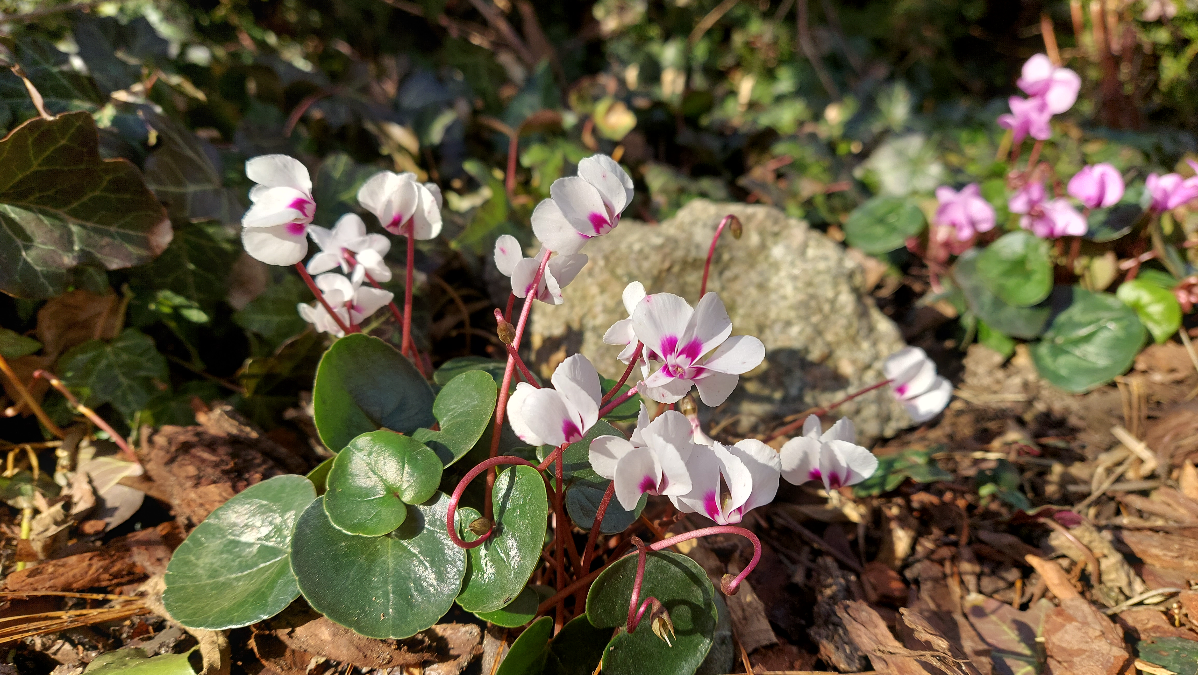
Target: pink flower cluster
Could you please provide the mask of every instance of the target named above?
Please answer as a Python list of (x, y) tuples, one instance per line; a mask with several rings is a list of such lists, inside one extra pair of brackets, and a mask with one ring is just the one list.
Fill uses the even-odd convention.
[(1050, 118), (1071, 108), (1076, 100), (1081, 84), (1080, 76), (1070, 69), (1054, 65), (1045, 54), (1036, 54), (1025, 63), (1016, 85), (1030, 98), (1010, 97), (1009, 102), (1011, 113), (999, 116), (998, 125), (1013, 131), (1013, 144), (1020, 144), (1027, 135), (1039, 140), (1048, 140), (1051, 134)]

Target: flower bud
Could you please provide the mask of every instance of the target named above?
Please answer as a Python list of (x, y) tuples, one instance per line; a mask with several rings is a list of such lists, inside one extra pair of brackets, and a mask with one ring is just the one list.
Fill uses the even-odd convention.
[(653, 633), (662, 640), (670, 647), (672, 646), (672, 640), (676, 638), (672, 620), (664, 607), (660, 611), (651, 618), (651, 628)]
[(731, 574), (726, 574), (722, 577), (720, 586), (723, 594), (730, 596), (736, 594), (738, 585), (736, 582), (737, 581), (735, 576)]
[(491, 529), (493, 525), (490, 519), (481, 517), (471, 522), (468, 526), (468, 529), (477, 536), (482, 536), (488, 533)]
[(678, 411), (689, 418), (694, 417), (697, 413), (697, 407), (692, 396), (689, 394), (680, 400), (677, 405)]
[(507, 321), (500, 319), (497, 324), (497, 335), (502, 342), (507, 345), (512, 345), (516, 338), (516, 334), (515, 327)]
[(740, 239), (743, 233), (742, 225), (739, 219), (735, 216), (731, 215), (731, 219), (729, 225), (732, 236), (736, 239)]

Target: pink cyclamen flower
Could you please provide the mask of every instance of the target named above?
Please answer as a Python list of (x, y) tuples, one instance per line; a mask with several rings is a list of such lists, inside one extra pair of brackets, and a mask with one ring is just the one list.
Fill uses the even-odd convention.
[(694, 452), (709, 452), (706, 448), (692, 441), (692, 426), (685, 416), (675, 411), (665, 411), (650, 423), (644, 404), (640, 410), (637, 425), (629, 440), (616, 436), (600, 436), (590, 443), (589, 458), (592, 468), (602, 477), (614, 481), (614, 493), (622, 507), (630, 511), (634, 510), (643, 494), (674, 496), (686, 495), (693, 489), (688, 463)]
[(947, 379), (937, 374), (935, 365), (921, 348), (908, 346), (889, 356), (883, 365), (884, 374), (891, 382), (891, 387), (894, 393), (915, 423), (922, 423), (931, 419), (944, 410), (950, 399), (953, 387)]
[[(543, 251), (531, 258), (524, 257), (518, 241), (512, 235), (500, 235), (495, 243), (494, 258), (498, 271), (511, 278), (511, 286), (513, 294), (521, 298), (527, 297), (533, 289), (533, 280), (540, 265)], [(588, 258), (585, 254), (557, 255), (550, 259), (539, 283), (535, 298), (545, 303), (556, 305), (563, 303), (562, 291), (577, 275), (587, 262)]]
[(1019, 221), (1020, 227), (1030, 231), (1035, 235), (1042, 238), (1056, 238), (1066, 236), (1082, 236), (1087, 233), (1088, 227), (1086, 218), (1066, 199), (1060, 198), (1044, 202), (1032, 208), (1028, 214), (1022, 216)]
[[(308, 227), (308, 234), (321, 250), (308, 261), (306, 268), (310, 274), (319, 274), (340, 267), (343, 273), (351, 272), (347, 253), (361, 254), (355, 258), (359, 264), (368, 265), (367, 271), (374, 280), (381, 282), (389, 281), (391, 277), (390, 271), (382, 262), (382, 258), (390, 249), (390, 242), (385, 236), (377, 234), (367, 234), (365, 224), (359, 216), (350, 212), (339, 218), (332, 229), (315, 226)], [(365, 251), (372, 251), (375, 255), (362, 256)]]
[(692, 485), (691, 490), (685, 495), (671, 497), (671, 501), (680, 511), (703, 514), (719, 525), (731, 525), (739, 523), (748, 511), (771, 502), (777, 494), (781, 467), (779, 454), (760, 440), (746, 439), (729, 447), (714, 441), (709, 447), (693, 452), (687, 463)]
[(1045, 202), (1047, 194), (1044, 183), (1039, 181), (1030, 181), (1021, 186), (1010, 198), (1008, 204), (1009, 211), (1016, 214), (1028, 214), (1036, 207)]
[(407, 224), (411, 222), (411, 233), (416, 240), (427, 240), (436, 237), (442, 229), (442, 195), (439, 187), (433, 183), (420, 183), (415, 174), (408, 172), (398, 174), (383, 170), (370, 178), (358, 190), (357, 198), (361, 206), (375, 215), (385, 230), (394, 234), (409, 234)]
[(308, 252), (306, 229), (315, 215), (315, 203), (311, 193), (312, 185), (308, 170), (297, 159), (284, 155), (264, 155), (246, 161), (246, 175), (257, 184), (249, 193), (252, 204), (242, 218), (242, 239), (246, 251), (253, 257), (268, 264), (288, 266), (300, 262)]
[(983, 232), (993, 229), (995, 225), (995, 212), (992, 206), (981, 196), (978, 184), (972, 183), (957, 191), (947, 186), (938, 187), (935, 193), (939, 203), (934, 219), (936, 225), (950, 226), (955, 229), (957, 238), (961, 241), (969, 240), (976, 232)]
[(996, 122), (1002, 127), (1013, 131), (1013, 144), (1020, 144), (1027, 135), (1039, 140), (1048, 140), (1051, 135), (1050, 120), (1052, 113), (1044, 100), (1036, 97), (1027, 99), (1013, 96), (1009, 100), (1011, 113), (1001, 115)]
[(820, 480), (829, 491), (861, 482), (873, 475), (878, 465), (878, 459), (865, 448), (856, 444), (856, 435), (853, 423), (847, 418), (841, 419), (822, 435), (820, 419), (812, 414), (805, 421), (801, 435), (786, 442), (779, 451), (783, 479), (793, 484), (799, 485), (811, 480)]
[(567, 442), (578, 442), (598, 420), (601, 398), (599, 375), (587, 358), (578, 354), (565, 359), (556, 369), (551, 377), (552, 388), (537, 389), (525, 382), (519, 383), (508, 402), (506, 410), (511, 427), (520, 439), (534, 446), (547, 445), (557, 446)]
[(1110, 164), (1106, 163), (1086, 166), (1071, 178), (1067, 186), (1067, 191), (1070, 196), (1074, 197), (1090, 209), (1094, 209), (1112, 206), (1118, 202), (1124, 194), (1125, 188), (1123, 179), (1119, 171)]
[(643, 380), (639, 390), (653, 400), (666, 403), (678, 401), (695, 385), (704, 404), (714, 407), (723, 403), (736, 386), (740, 375), (759, 365), (765, 356), (764, 344), (753, 336), (731, 336), (732, 323), (721, 300), (715, 293), (708, 292), (694, 309), (681, 297), (666, 293), (646, 295), (633, 310), (632, 323), (634, 333), (650, 352), (647, 358), (663, 364)]
[(1069, 68), (1055, 66), (1045, 54), (1035, 54), (1023, 66), (1021, 76), (1017, 81), (1017, 86), (1028, 95), (1044, 100), (1048, 109), (1051, 114), (1059, 114), (1071, 108), (1076, 100), (1081, 84), (1080, 76)]
[[(637, 306), (646, 296), (645, 288), (638, 280), (628, 284), (622, 292), (622, 302), (630, 317), (616, 322), (607, 330), (602, 339), (605, 344), (622, 346), (623, 348), (617, 358), (623, 363), (628, 364), (632, 358), (635, 351), (638, 340), (633, 328), (632, 315)], [(644, 353), (641, 360), (646, 361)]]
[(1151, 208), (1158, 211), (1167, 211), (1197, 199), (1197, 179), (1195, 175), (1186, 179), (1176, 173), (1164, 174), (1166, 175), (1150, 174), (1145, 181), (1146, 189), (1151, 197)]
[(536, 207), (530, 219), (536, 236), (549, 250), (565, 254), (577, 253), (588, 239), (605, 234), (618, 224), (621, 214), (632, 200), (634, 192), (632, 179), (617, 162), (606, 155), (598, 154), (580, 161), (577, 176), (560, 178), (551, 185), (551, 198), (543, 201)]

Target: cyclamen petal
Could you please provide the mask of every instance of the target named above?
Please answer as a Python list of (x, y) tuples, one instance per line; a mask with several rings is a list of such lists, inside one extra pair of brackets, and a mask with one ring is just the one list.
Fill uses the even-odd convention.
[(1042, 99), (1052, 114), (1059, 114), (1071, 108), (1076, 100), (1081, 84), (1080, 76), (1072, 70), (1064, 67), (1056, 67), (1045, 54), (1036, 54), (1023, 65), (1021, 77), (1017, 80), (1017, 86), (1028, 95)]
[(689, 462), (692, 478), (692, 490), (685, 495), (672, 498), (672, 502), (682, 511), (699, 513), (722, 525), (738, 524), (749, 510), (770, 502), (777, 492), (780, 470), (779, 458), (773, 450), (758, 441), (744, 441), (731, 447), (715, 442), (709, 447), (710, 452), (696, 452)]
[(497, 238), (494, 249), (494, 259), (497, 269), (506, 276), (512, 277), (515, 267), (524, 257), (519, 243), (515, 237), (506, 234)]
[(574, 228), (568, 221), (557, 204), (551, 199), (544, 199), (535, 209), (531, 217), (531, 221), (535, 236), (549, 250), (562, 254), (574, 254), (578, 252), (590, 237)]
[(598, 189), (584, 179), (576, 176), (557, 179), (551, 186), (551, 196), (570, 225), (578, 231), (590, 237), (603, 235), (614, 227), (615, 223)]
[(516, 392), (507, 405), (506, 411), (513, 429), (522, 440), (537, 445), (549, 444), (555, 446), (580, 440), (597, 420), (601, 395), (598, 373), (583, 355), (573, 355), (558, 366), (551, 378), (554, 388), (533, 389)]
[(674, 411), (666, 411), (652, 422), (648, 422), (644, 405), (640, 412), (637, 426), (629, 441), (614, 436), (602, 436), (592, 441), (589, 450), (589, 459), (593, 468), (600, 476), (614, 480), (614, 492), (622, 506), (628, 510), (633, 510), (643, 494), (674, 496), (683, 495), (692, 490), (691, 467), (690, 462), (695, 452), (706, 450), (692, 440), (691, 425), (683, 415)]
[(1197, 198), (1197, 177), (1193, 176), (1186, 179), (1175, 173), (1163, 175), (1151, 174), (1147, 177), (1145, 184), (1147, 192), (1151, 194), (1151, 208), (1160, 211), (1172, 210)]
[(289, 187), (305, 192), (311, 192), (312, 184), (308, 170), (301, 162), (289, 156), (280, 154), (275, 154), (255, 157), (247, 160), (245, 168), (247, 177), (257, 184), (269, 187)]
[(1001, 127), (1013, 130), (1013, 143), (1018, 144), (1022, 142), (1027, 135), (1039, 140), (1047, 140), (1051, 137), (1050, 120), (1052, 113), (1044, 100), (1040, 98), (1021, 99), (1020, 97), (1010, 97), (1009, 102), (1011, 114), (1005, 114), (1000, 116), (997, 121)]
[(836, 489), (858, 483), (873, 475), (879, 462), (868, 450), (855, 443), (853, 424), (845, 417), (821, 435), (819, 419), (811, 415), (805, 422), (803, 435), (789, 440), (781, 449), (779, 454), (782, 478), (793, 484), (802, 484), (810, 480), (821, 480), (826, 489)]
[(242, 229), (242, 240), (244, 248), (251, 257), (271, 265), (291, 266), (302, 261), (308, 251), (307, 237), (304, 226), (296, 223), (288, 223), (271, 227), (248, 227)]
[(357, 265), (363, 269), (376, 283), (385, 283), (391, 280), (392, 273), (390, 268), (383, 259), (382, 255), (376, 249), (367, 249), (357, 254), (356, 259)]
[(526, 382), (520, 382), (509, 398), (506, 408), (506, 415), (510, 425), (516, 435), (523, 441), (533, 446), (538, 446), (546, 444), (525, 422), (523, 410), (530, 395), (539, 390)]
[(596, 187), (610, 212), (619, 215), (632, 200), (634, 193), (632, 178), (610, 157), (602, 154), (597, 154), (579, 161), (577, 175)]
[(306, 225), (312, 221), (315, 205), (309, 196), (291, 187), (275, 187), (257, 191), (257, 197), (242, 218), (242, 227), (269, 227), (289, 223)]
[(934, 224), (953, 227), (957, 238), (961, 241), (969, 240), (976, 232), (984, 232), (992, 229), (995, 225), (995, 212), (991, 205), (981, 197), (978, 184), (971, 183), (958, 192), (947, 186), (940, 187), (935, 191), (939, 204), (934, 219)]
[(949, 402), (952, 388), (948, 380), (936, 374), (936, 367), (923, 350), (916, 347), (908, 346), (898, 351), (886, 360), (883, 367), (884, 374), (890, 380), (893, 392), (909, 413), (915, 423), (922, 423), (931, 419), (941, 412)]
[(1119, 171), (1110, 164), (1102, 163), (1094, 165), (1086, 166), (1068, 181), (1067, 190), (1068, 194), (1077, 199), (1087, 207), (1093, 209), (1114, 206), (1124, 194), (1125, 188), (1123, 179)]

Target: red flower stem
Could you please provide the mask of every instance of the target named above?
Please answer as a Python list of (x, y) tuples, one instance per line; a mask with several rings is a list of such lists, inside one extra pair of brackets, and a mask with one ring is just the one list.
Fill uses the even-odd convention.
[(333, 309), (325, 299), (322, 293), (311, 276), (307, 271), (303, 264), (298, 262), (295, 267), (308, 287), (320, 303), (337, 324), (344, 334), (361, 332), (355, 327), (348, 326)]
[(729, 214), (722, 219), (717, 227), (711, 242), (707, 255), (701, 283), (700, 294), (701, 299), (705, 295), (710, 271), (711, 264), (719, 238), (726, 225), (736, 216)]
[(41, 377), (64, 396), (72, 407), (109, 435), (111, 439), (120, 449), (123, 455), (130, 461), (136, 463), (138, 460), (136, 454), (123, 437), (114, 430), (111, 426), (92, 410), (80, 402), (56, 376), (39, 368), (32, 373), (33, 378)]
[(608, 404), (603, 406), (599, 411), (599, 416), (602, 417), (632, 398), (639, 393), (638, 390), (638, 385), (634, 385), (629, 391), (613, 400), (611, 400)]
[(777, 429), (765, 438), (764, 441), (769, 441), (780, 436), (790, 433), (802, 427), (806, 418), (810, 415), (815, 415), (819, 417), (827, 414), (838, 407), (854, 399), (865, 394), (888, 385), (892, 380), (885, 380), (869, 386), (850, 395), (834, 403), (824, 407), (815, 409), (807, 414), (803, 415), (795, 421)]
[(726, 576), (721, 583), (721, 590), (726, 596), (735, 594), (739, 585), (751, 572), (757, 564), (761, 556), (761, 542), (755, 534), (742, 527), (726, 525), (717, 525), (691, 531), (656, 542), (649, 546), (650, 551), (660, 551), (684, 541), (706, 536), (718, 534), (735, 534), (745, 537), (751, 542), (754, 551), (751, 559), (744, 569), (735, 577)]
[[(471, 469), (460, 481), (451, 496), (447, 516), (447, 530), (452, 541), (459, 547), (468, 549), (476, 547), (489, 538), (494, 530), (494, 526), (473, 542), (467, 542), (459, 537), (454, 526), (454, 520), (460, 499), (471, 481), (480, 474), (499, 465), (523, 465), (532, 467), (539, 471), (543, 471), (561, 455), (567, 444), (555, 449), (541, 464), (537, 465), (522, 458), (511, 456), (500, 456), (489, 458)], [(485, 516), (490, 520), (492, 515)]]
[(1032, 170), (1038, 159), (1043, 145), (1043, 140), (1035, 140), (1027, 166), (1026, 171)]
[(411, 332), (414, 268), (415, 246), (414, 225), (411, 217), (407, 225), (407, 241), (405, 289), (404, 307), (402, 321), (402, 352), (407, 349), (414, 359), (419, 362), (419, 356), (411, 340)]
[(581, 571), (586, 573), (593, 557), (593, 552), (600, 533), (600, 527), (609, 504), (615, 493), (615, 484), (610, 481), (598, 507), (584, 550), (583, 556), (581, 562)]
[(510, 321), (512, 312), (516, 297), (514, 293), (510, 293), (504, 313), (504, 317), (505, 321)]
[[(555, 522), (555, 559), (560, 570), (566, 570), (564, 538), (568, 535), (568, 527), (562, 507), (563, 495), (563, 454), (560, 450), (554, 464), (555, 468), (555, 492), (554, 496), (556, 513)], [(565, 621), (565, 601), (558, 604), (555, 611), (555, 632), (560, 631)], [(556, 591), (560, 591), (566, 586), (566, 578), (565, 574), (556, 575)], [(579, 566), (579, 561), (575, 560), (576, 565)]]
[(602, 398), (601, 403), (606, 403), (616, 394), (629, 378), (643, 351), (644, 345), (639, 341), (636, 348), (626, 369), (616, 385), (605, 394)]
[[(424, 377), (429, 377), (423, 364), (423, 360), (418, 352), (413, 348), (405, 355), (410, 357), (414, 364)], [(399, 325), (404, 326), (404, 319), (400, 309), (392, 299), (387, 305)], [(381, 284), (372, 277), (369, 273), (364, 271), (364, 275), (366, 279), (374, 288), (383, 290)], [(353, 265), (357, 264), (356, 260), (352, 252), (343, 249), (343, 253), (347, 260)], [(402, 353), (404, 353), (403, 341), (402, 343)]]
[(647, 547), (640, 538), (634, 537), (630, 539), (637, 549), (637, 568), (634, 580), (629, 609), (627, 617), (626, 632), (632, 634), (635, 630), (648, 606), (656, 606), (662, 604), (652, 596), (646, 598), (639, 607), (638, 602), (644, 575), (647, 553)]
[(519, 355), (515, 348), (511, 345), (506, 345), (510, 359), (514, 359), (517, 367), (521, 375), (527, 383), (536, 388), (541, 388), (541, 387)]
[[(500, 387), (492, 433), (492, 439), (489, 455), (493, 459), (497, 457), (499, 449), (499, 445), (509, 392), (515, 367), (515, 362), (510, 352)], [(515, 329), (515, 335), (512, 346), (514, 350), (519, 350), (524, 331), (534, 299), (529, 296), (523, 305), (518, 323)], [(488, 471), (485, 492), (485, 517), (492, 519), (492, 502), (491, 497), (496, 475), (494, 471)], [(536, 289), (544, 274), (552, 252), (547, 250), (544, 254), (531, 286)]]

